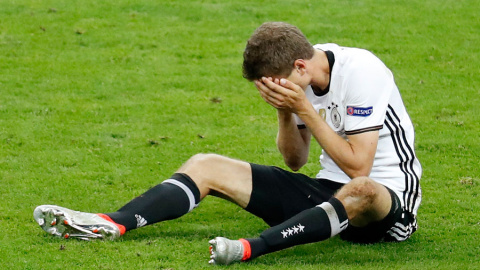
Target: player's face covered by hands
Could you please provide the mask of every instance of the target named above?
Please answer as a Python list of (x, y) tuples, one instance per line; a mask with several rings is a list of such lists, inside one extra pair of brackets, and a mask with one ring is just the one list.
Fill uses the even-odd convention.
[(255, 85), (263, 99), (269, 104), (277, 109), (281, 110), (285, 110), (294, 113), (298, 114), (302, 112), (308, 107), (305, 106), (311, 106), (307, 99), (305, 95), (304, 89), (299, 85), (289, 80), (291, 76), (287, 78), (272, 78), (263, 77), (259, 80), (255, 80)]

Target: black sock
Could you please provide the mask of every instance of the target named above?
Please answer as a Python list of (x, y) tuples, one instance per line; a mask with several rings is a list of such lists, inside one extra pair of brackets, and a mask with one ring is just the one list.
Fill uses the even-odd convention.
[(134, 199), (115, 212), (106, 214), (115, 222), (124, 226), (127, 231), (166, 220), (175, 219), (191, 211), (200, 202), (200, 193), (195, 183), (185, 174), (176, 173), (171, 178), (152, 188), (143, 194)]
[(316, 242), (328, 239), (339, 233), (348, 226), (348, 218), (345, 210), (341, 202), (333, 196), (330, 200), (310, 209), (305, 210), (282, 223), (268, 229), (261, 234), (259, 238), (251, 239), (245, 239), (250, 242), (251, 250), (251, 258), (297, 245)]

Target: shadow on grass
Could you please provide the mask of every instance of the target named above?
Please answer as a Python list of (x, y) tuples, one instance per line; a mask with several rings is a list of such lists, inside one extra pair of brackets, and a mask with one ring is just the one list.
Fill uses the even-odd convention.
[[(356, 244), (344, 241), (337, 237), (322, 242), (303, 245), (298, 246), (262, 256), (246, 263), (248, 265), (261, 268), (279, 266), (275, 269), (293, 269), (301, 266), (314, 269), (318, 267), (341, 268), (346, 269), (362, 267), (373, 267), (377, 268), (383, 264), (392, 266), (400, 262), (408, 262), (418, 264), (416, 253), (421, 252), (422, 248), (421, 238), (414, 235), (413, 239), (398, 243)], [(133, 231), (125, 235), (120, 241), (131, 242), (142, 242), (146, 245), (159, 246), (171, 244), (185, 247), (195, 254), (207, 250), (209, 240), (216, 236), (224, 236), (236, 239), (242, 237), (258, 236), (261, 232), (263, 224), (253, 226), (255, 230), (242, 230), (219, 224), (194, 224), (187, 222), (180, 222), (176, 221), (170, 221)], [(194, 249), (200, 245), (200, 250)]]

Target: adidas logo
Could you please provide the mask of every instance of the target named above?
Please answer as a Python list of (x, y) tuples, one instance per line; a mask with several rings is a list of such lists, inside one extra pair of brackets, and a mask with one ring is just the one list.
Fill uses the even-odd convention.
[(288, 228), (282, 231), (281, 233), (283, 237), (283, 238), (287, 238), (295, 234), (299, 234), (300, 232), (304, 232), (304, 230), (305, 226), (304, 226), (299, 223), (299, 224), (294, 226), (290, 228)]
[(139, 228), (145, 226), (147, 224), (147, 220), (140, 215), (136, 214), (135, 213), (135, 217), (137, 221), (137, 228)]

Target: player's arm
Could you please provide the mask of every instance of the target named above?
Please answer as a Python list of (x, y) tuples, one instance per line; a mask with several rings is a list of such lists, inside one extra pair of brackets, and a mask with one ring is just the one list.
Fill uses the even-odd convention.
[(346, 174), (352, 178), (360, 176), (368, 176), (372, 167), (378, 141), (378, 131), (372, 131), (349, 136), (347, 141), (331, 129), (325, 121), (314, 109), (305, 96), (303, 89), (289, 81), (284, 79), (279, 82), (264, 78), (261, 85), (256, 86), (262, 90), (266, 101), (278, 109), (286, 110), (295, 113), (300, 117), (316, 140), (320, 145)]
[[(285, 110), (281, 108), (277, 108), (278, 126), (279, 126), (276, 143), (279, 150), (282, 155), (287, 166), (295, 171), (299, 170), (302, 166), (306, 164), (308, 159), (311, 135), (308, 129), (299, 129), (295, 120), (293, 114), (290, 110)], [(261, 81), (255, 81), (255, 85), (266, 102), (272, 105), (268, 97), (265, 93), (266, 87)]]
[(284, 159), (285, 162), (288, 167), (295, 171), (299, 170), (304, 165), (307, 163), (308, 159), (311, 135), (308, 129), (299, 129), (292, 113), (284, 110), (277, 110), (279, 128), (277, 136), (277, 146)]
[(348, 140), (346, 140), (340, 136), (333, 130), (328, 125), (325, 120), (313, 111), (307, 114), (303, 114), (300, 117), (305, 123), (318, 143), (320, 144), (322, 148), (351, 179), (360, 176), (368, 176), (372, 168), (378, 142), (379, 131), (377, 130), (347, 136)]

